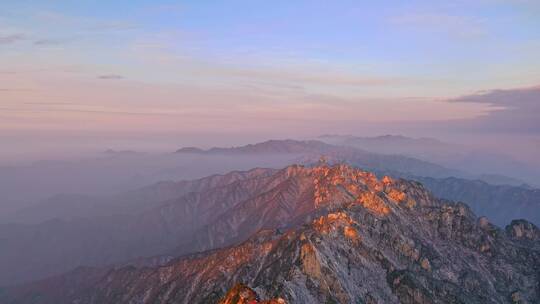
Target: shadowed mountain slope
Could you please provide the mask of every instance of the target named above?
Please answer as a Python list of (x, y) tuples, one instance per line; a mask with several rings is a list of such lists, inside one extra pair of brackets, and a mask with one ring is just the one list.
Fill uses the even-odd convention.
[(502, 226), (506, 225), (509, 221), (509, 219), (524, 218), (540, 226), (540, 189), (516, 187), (505, 185), (491, 185), (482, 181), (476, 180), (468, 180), (452, 177), (440, 179), (436, 179), (427, 177), (414, 177), (413, 179), (419, 181), (432, 192), (439, 197), (455, 201), (465, 202), (479, 215), (487, 216), (492, 222)]
[(191, 238), (190, 233), (207, 224), (204, 215), (218, 216), (240, 201), (267, 189), (274, 169), (254, 169), (246, 172), (233, 172), (223, 175), (216, 175), (197, 180), (171, 183), (159, 183), (153, 186), (125, 194), (116, 201), (117, 210), (132, 209), (127, 212), (114, 215), (91, 217), (79, 217), (66, 220), (56, 219), (33, 225), (19, 224), (0, 224), (0, 268), (4, 270), (0, 274), (0, 285), (11, 284), (63, 272), (80, 265), (105, 265), (162, 253), (176, 248), (178, 244)]

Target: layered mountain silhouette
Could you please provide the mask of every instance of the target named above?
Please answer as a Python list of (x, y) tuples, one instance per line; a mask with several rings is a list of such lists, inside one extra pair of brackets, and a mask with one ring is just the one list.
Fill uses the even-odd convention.
[[(523, 218), (540, 225), (540, 215), (536, 211), (540, 206), (540, 190), (527, 186), (499, 185), (503, 181), (507, 181), (512, 185), (520, 182), (501, 176), (486, 175), (476, 176), (460, 171), (451, 169), (432, 163), (401, 155), (372, 153), (350, 146), (340, 146), (324, 143), (320, 141), (272, 140), (265, 142), (238, 147), (224, 148), (214, 148), (206, 150), (195, 148), (187, 148), (179, 149), (176, 153), (182, 153), (242, 155), (260, 155), (276, 153), (294, 153), (303, 164), (316, 164), (323, 154), (329, 163), (345, 163), (374, 172), (378, 175), (387, 175), (398, 178), (404, 177), (422, 182), (439, 197), (457, 201), (466, 202), (478, 214), (487, 216), (496, 224), (503, 226), (516, 218)], [(454, 153), (455, 146), (429, 138), (423, 138), (415, 139), (402, 136), (359, 137), (349, 136), (325, 135), (320, 138), (333, 142), (339, 143), (360, 144), (368, 146), (372, 145), (374, 150), (387, 151), (380, 147), (385, 147), (400, 151), (406, 149), (413, 151), (431, 150), (442, 151), (446, 149), (447, 153)], [(494, 183), (487, 182), (481, 179), (486, 179)]]
[(508, 156), (489, 149), (472, 148), (462, 145), (444, 142), (433, 138), (413, 138), (400, 135), (386, 135), (370, 137), (364, 137), (349, 135), (324, 135), (317, 138), (330, 144), (355, 147), (374, 153), (385, 154), (397, 154), (411, 157), (467, 172), (475, 177), (491, 184), (521, 186), (528, 183), (536, 185), (540, 184), (540, 168), (517, 161)]
[[(330, 162), (345, 162), (374, 172), (399, 176), (421, 178), (425, 177), (441, 179), (451, 177), (460, 178), (463, 183), (478, 179), (485, 181), (490, 185), (514, 181), (499, 176), (487, 175), (472, 176), (460, 171), (449, 169), (436, 164), (398, 155), (385, 155), (368, 152), (355, 148), (331, 145), (316, 141), (273, 140), (245, 146), (227, 148), (214, 148), (207, 150), (196, 148), (183, 148), (173, 155), (152, 156), (148, 155), (138, 156), (115, 156), (102, 161), (95, 160), (91, 162), (92, 167), (131, 166), (128, 170), (116, 170), (128, 174), (135, 171), (141, 180), (148, 180), (147, 185), (157, 180), (168, 180), (191, 179), (195, 177), (230, 171), (231, 169), (260, 167), (281, 168), (289, 164), (298, 163), (310, 164), (318, 161), (321, 155), (326, 155)], [(55, 195), (10, 214), (3, 214), (3, 222), (37, 223), (56, 218), (63, 219), (83, 216), (87, 217), (128, 212), (139, 209), (133, 207), (133, 201), (139, 201), (144, 204), (148, 201), (160, 201), (162, 194), (143, 188), (127, 194), (121, 189), (119, 195), (96, 195), (68, 193)], [(496, 195), (490, 198), (497, 201), (496, 205), (515, 204), (511, 196), (505, 196), (503, 201), (502, 196)], [(26, 193), (27, 185), (10, 185), (9, 181), (5, 186), (12, 188), (19, 193)], [(95, 174), (81, 169), (72, 168), (67, 171), (80, 172), (83, 176)], [(509, 192), (520, 191), (524, 189), (535, 190), (530, 187), (515, 186), (518, 188), (508, 188)], [(495, 217), (500, 225), (506, 224), (511, 218)], [(488, 216), (492, 215), (488, 206), (486, 214), (483, 209), (474, 209), (475, 211)], [(526, 192), (530, 201), (535, 201), (534, 191)], [(464, 196), (463, 200), (477, 206), (475, 202), (470, 201), (473, 197)], [(129, 208), (120, 207), (119, 201), (128, 202)], [(26, 175), (15, 178), (19, 180), (33, 179)], [(94, 193), (79, 187), (80, 193)], [(133, 184), (132, 188), (140, 188), (140, 181)], [(514, 215), (518, 217), (528, 216), (526, 212)], [(173, 182), (162, 182), (163, 187)], [(65, 186), (63, 192), (73, 188)], [(168, 167), (159, 170), (164, 164)], [(143, 168), (137, 168), (141, 162)], [(109, 175), (106, 171), (101, 175)], [(86, 181), (82, 184), (92, 184)], [(57, 189), (55, 193), (63, 190)]]
[(388, 177), (378, 178), (374, 174), (346, 165), (329, 166), (323, 163), (313, 167), (294, 165), (280, 170), (260, 169), (205, 179), (192, 183), (189, 187), (192, 191), (179, 198), (162, 203), (135, 217), (146, 228), (130, 231), (142, 237), (137, 240), (140, 247), (155, 246), (161, 250), (169, 248), (168, 254), (108, 267), (80, 267), (68, 273), (32, 283), (5, 288), (0, 293), (0, 303), (361, 303), (535, 303), (539, 301), (540, 259), (540, 232), (535, 225), (523, 220), (515, 220), (503, 230), (494, 225), (486, 218), (477, 218), (467, 205), (438, 199), (417, 182)]
[(353, 146), (373, 152), (388, 154), (399, 154), (423, 156), (427, 156), (435, 154), (440, 154), (449, 156), (456, 153), (456, 148), (465, 148), (454, 144), (443, 142), (434, 138), (413, 138), (400, 135), (385, 135), (369, 137), (364, 137), (349, 135), (334, 135), (328, 134), (317, 137), (319, 140), (336, 145), (340, 145)]
[(237, 147), (221, 148), (216, 147), (206, 150), (191, 147), (178, 149), (176, 153), (190, 154), (221, 155), (261, 155), (284, 154), (296, 155), (298, 157), (293, 161), (301, 161), (307, 163), (317, 161), (323, 155), (330, 160), (346, 160), (350, 162), (354, 162), (357, 166), (371, 170), (392, 170), (422, 176), (438, 177), (461, 176), (465, 174), (457, 170), (450, 169), (436, 164), (401, 155), (390, 155), (373, 153), (358, 148), (332, 145), (316, 140), (301, 141), (297, 140), (270, 140), (264, 142)]
[[(154, 165), (148, 164), (150, 156), (140, 159), (130, 154), (126, 156), (121, 155), (112, 157), (118, 162), (132, 164), (137, 167), (136, 159), (143, 163), (143, 169), (161, 166), (163, 162), (172, 168), (166, 170), (175, 171), (175, 159), (183, 165), (188, 159), (190, 164), (183, 171), (191, 172), (196, 176), (204, 172), (211, 172), (201, 176), (205, 176), (215, 173), (231, 171), (223, 169), (228, 162), (241, 168), (250, 165), (248, 169), (261, 166), (273, 168), (281, 168), (289, 164), (298, 163), (310, 164), (317, 162), (323, 154), (332, 162), (347, 162), (368, 170), (377, 171), (390, 171), (417, 176), (440, 177), (461, 176), (463, 173), (431, 163), (397, 155), (382, 155), (368, 152), (354, 148), (334, 146), (318, 141), (271, 140), (266, 142), (231, 148), (214, 148), (207, 150), (192, 147), (179, 149), (174, 155), (167, 155), (165, 160), (161, 160), (157, 155), (154, 161), (158, 163)], [(62, 219), (78, 217), (87, 217), (138, 211), (133, 205), (148, 205), (148, 202), (157, 202), (174, 197), (174, 182), (160, 182), (159, 185), (152, 185), (128, 192), (123, 191), (119, 194), (109, 195), (94, 195), (69, 193), (65, 194), (56, 194), (28, 207), (20, 209), (9, 217), (9, 222), (26, 223), (37, 223), (56, 218)], [(186, 179), (187, 173), (167, 175), (159, 172), (154, 168), (145, 170), (130, 170), (137, 171), (148, 171), (152, 175), (156, 175), (169, 180)], [(91, 163), (95, 166), (104, 166), (114, 161), (108, 158), (104, 165), (95, 160)], [(168, 185), (172, 185), (173, 191), (166, 190)], [(27, 176), (21, 176), (20, 180), (26, 180)], [(24, 192), (25, 183), (19, 191)], [(142, 179), (152, 180), (152, 178), (146, 177)], [(75, 171), (74, 167), (68, 171)], [(120, 205), (119, 202), (128, 202)]]
[(437, 196), (443, 198), (455, 201), (466, 202), (476, 214), (488, 216), (492, 222), (502, 226), (506, 225), (511, 219), (524, 218), (538, 225), (540, 225), (540, 189), (534, 188), (517, 187), (506, 185), (492, 185), (480, 180), (470, 180), (451, 177), (438, 179), (427, 177), (408, 177), (420, 182), (428, 189)]

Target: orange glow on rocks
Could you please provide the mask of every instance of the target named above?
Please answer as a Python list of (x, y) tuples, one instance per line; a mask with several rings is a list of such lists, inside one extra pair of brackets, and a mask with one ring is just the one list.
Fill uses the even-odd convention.
[(220, 304), (285, 304), (287, 303), (284, 299), (280, 298), (273, 299), (260, 301), (258, 296), (256, 292), (247, 286), (243, 284), (237, 284), (230, 290), (229, 290), (224, 298), (217, 303)]
[(358, 198), (357, 202), (364, 206), (365, 208), (369, 209), (375, 213), (380, 215), (384, 215), (389, 214), (390, 210), (386, 205), (386, 204), (382, 198), (375, 194), (370, 192), (366, 192), (361, 194)]
[(387, 190), (387, 195), (393, 200), (399, 203), (406, 201), (407, 195), (403, 192), (394, 188), (390, 188), (392, 189)]
[(379, 193), (387, 189), (389, 197), (393, 200), (400, 202), (406, 199), (406, 194), (394, 188), (390, 188), (394, 181), (390, 177), (385, 177), (380, 182), (374, 174), (356, 169), (342, 164), (331, 167), (325, 165), (316, 167), (311, 170), (314, 177), (314, 196), (315, 206), (318, 207), (324, 204), (334, 204), (357, 203), (379, 215), (384, 215), (389, 214), (390, 210)]
[(354, 227), (350, 226), (345, 226), (343, 232), (345, 236), (346, 237), (354, 242), (358, 242), (360, 240), (358, 232)]
[(323, 276), (320, 263), (317, 256), (316, 251), (310, 243), (304, 243), (301, 247), (300, 253), (302, 264), (302, 269), (304, 273), (312, 277), (317, 278), (322, 278)]
[(382, 182), (385, 186), (393, 184), (393, 179), (388, 176), (384, 176), (381, 181), (382, 181)]
[(344, 236), (349, 239), (355, 242), (360, 240), (357, 230), (352, 226), (357, 223), (349, 216), (344, 212), (334, 212), (336, 213), (331, 213), (325, 216), (322, 216), (312, 222), (315, 229), (324, 235), (332, 235), (336, 236), (342, 231)]
[(353, 225), (354, 221), (344, 212), (336, 212), (334, 213), (330, 213), (326, 216), (322, 216), (315, 220), (313, 223), (316, 229), (324, 233), (328, 233), (331, 229), (335, 229), (339, 226)]

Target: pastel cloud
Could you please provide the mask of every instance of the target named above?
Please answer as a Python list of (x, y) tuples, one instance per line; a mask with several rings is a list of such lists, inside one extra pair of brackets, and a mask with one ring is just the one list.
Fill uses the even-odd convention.
[(98, 76), (99, 79), (110, 80), (115, 80), (124, 79), (124, 77), (120, 75), (116, 74), (104, 74), (106, 75), (102, 75)]
[(390, 18), (391, 23), (397, 24), (397, 25), (416, 29), (422, 31), (441, 32), (456, 37), (476, 38), (487, 35), (488, 31), (482, 19), (459, 15), (455, 15), (439, 13), (408, 13)]
[(34, 41), (33, 44), (39, 46), (54, 46), (61, 45), (70, 41), (71, 40), (63, 39), (55, 39), (45, 38), (43, 39), (39, 39)]
[(481, 104), (488, 104), (492, 110), (488, 114), (468, 123), (469, 127), (474, 129), (493, 132), (518, 132), (540, 134), (540, 86), (534, 86), (532, 87), (509, 89), (501, 89), (479, 92), (475, 94), (458, 97), (448, 100), (450, 103)]
[(0, 45), (5, 44), (11, 44), (26, 39), (26, 36), (22, 34), (16, 33), (18, 34), (6, 34), (4, 35), (0, 34)]

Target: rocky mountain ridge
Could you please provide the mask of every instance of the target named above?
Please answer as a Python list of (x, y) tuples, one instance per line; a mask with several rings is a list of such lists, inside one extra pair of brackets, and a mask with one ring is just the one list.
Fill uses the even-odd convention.
[[(161, 265), (143, 266), (131, 265), (113, 268), (80, 268), (70, 273), (30, 284), (6, 289), (1, 294), (2, 303), (214, 303), (243, 299), (257, 300), (250, 291), (257, 293), (261, 298), (292, 303), (532, 303), (540, 301), (540, 233), (537, 227), (526, 221), (514, 221), (502, 231), (484, 218), (477, 219), (466, 205), (436, 198), (416, 182), (385, 177), (378, 179), (374, 174), (343, 165), (331, 166), (321, 165), (315, 167), (291, 166), (267, 176), (263, 192), (235, 206), (219, 220), (213, 219), (204, 231), (209, 235), (224, 232), (213, 236), (211, 244), (222, 248), (175, 258)], [(202, 245), (210, 243), (201, 235), (195, 239)], [(232, 233), (233, 237), (227, 241), (223, 237)], [(246, 239), (235, 238), (243, 232)]]

